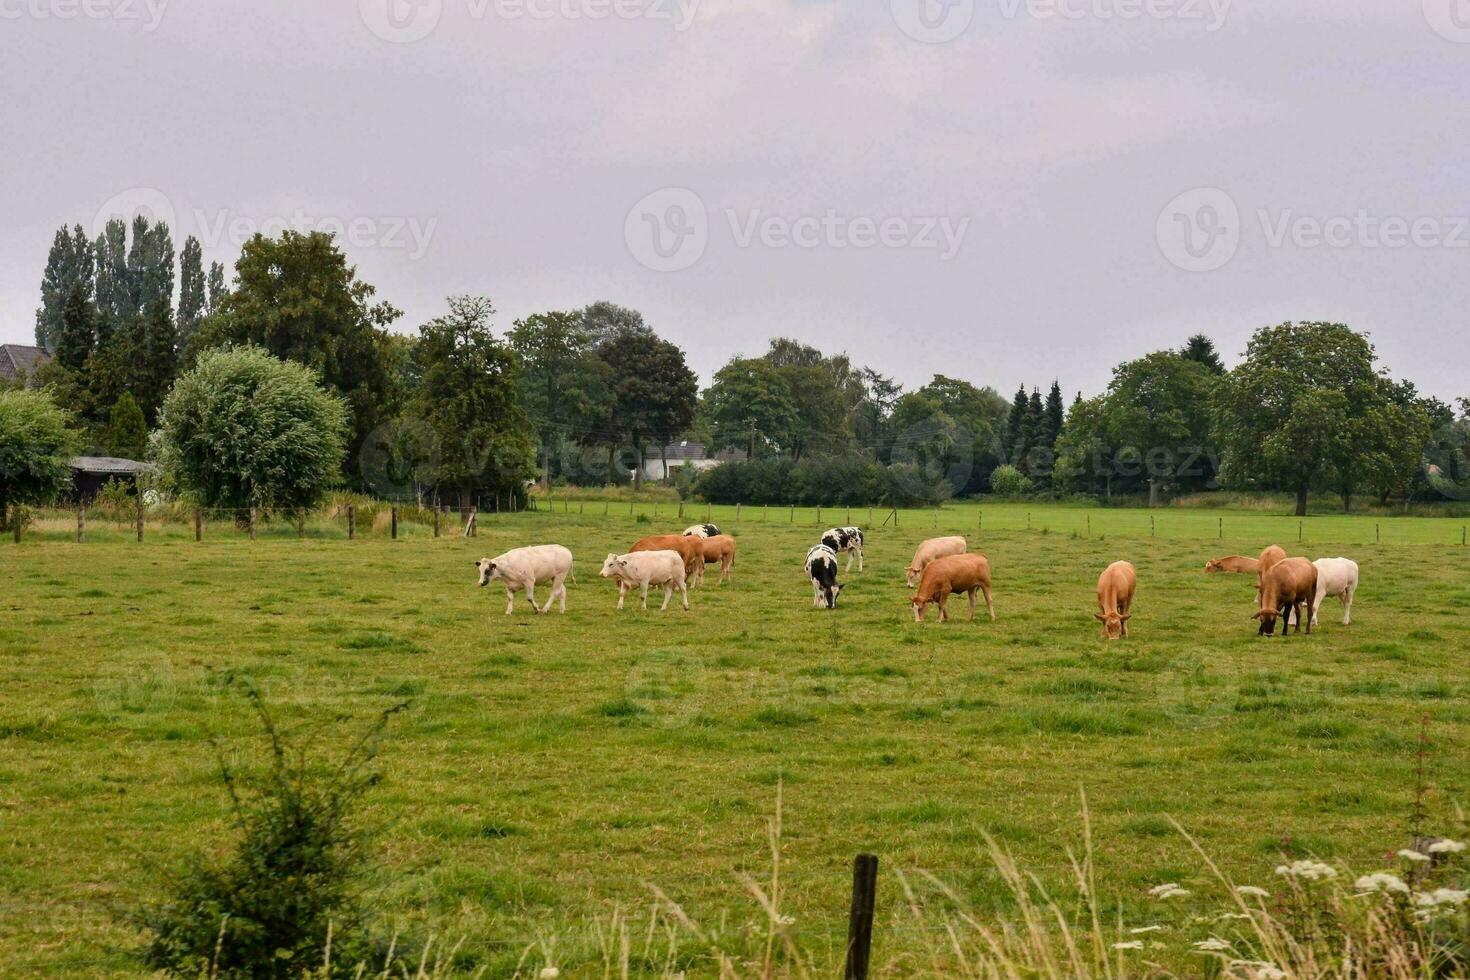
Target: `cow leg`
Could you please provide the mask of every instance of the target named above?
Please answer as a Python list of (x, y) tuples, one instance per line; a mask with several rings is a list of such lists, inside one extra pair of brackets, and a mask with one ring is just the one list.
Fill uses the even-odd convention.
[(506, 592), (508, 601), (506, 611), (506, 615), (511, 615), (513, 611), (513, 607), (514, 591), (507, 585)]
[(679, 588), (681, 592), (683, 604), (683, 608), (685, 612), (689, 612), (689, 606), (688, 589), (686, 584), (680, 584)]
[(543, 614), (548, 614), (556, 599), (560, 585), (560, 577), (552, 579), (550, 595), (544, 607), (539, 611)]
[(969, 611), (968, 621), (972, 623), (974, 619), (977, 602), (977, 597), (978, 587), (969, 590), (967, 594), (968, 595)]
[(618, 585), (619, 589), (619, 596), (617, 606), (618, 611), (624, 609), (624, 602), (626, 593), (628, 586), (625, 581), (619, 581)]
[(940, 622), (948, 622), (947, 603), (949, 596), (949, 592), (939, 592), (938, 602), (940, 613)]
[(565, 580), (565, 575), (557, 579), (555, 590), (559, 593), (560, 605), (560, 611), (563, 615), (566, 610), (566, 602), (567, 596)]
[(528, 581), (525, 587), (528, 600), (533, 608), (533, 612), (540, 613), (544, 610), (538, 609), (534, 591), (534, 581)]
[(646, 611), (647, 609), (647, 599), (649, 588), (649, 581), (645, 580), (641, 586), (642, 609)]
[[(1120, 617), (1126, 617), (1130, 607), (1130, 602), (1120, 600), (1118, 604), (1118, 609)], [(1125, 639), (1128, 635), (1128, 626), (1126, 618), (1121, 620), (1121, 634)]]
[(1342, 594), (1342, 600), (1344, 607), (1343, 625), (1350, 625), (1351, 621), (1351, 612), (1355, 588), (1349, 585)]
[(673, 592), (673, 580), (671, 579), (663, 583), (664, 599), (660, 611), (666, 611)]
[(990, 620), (994, 622), (996, 618), (993, 606), (991, 590), (988, 584), (982, 584), (980, 587), (982, 591), (985, 601)]

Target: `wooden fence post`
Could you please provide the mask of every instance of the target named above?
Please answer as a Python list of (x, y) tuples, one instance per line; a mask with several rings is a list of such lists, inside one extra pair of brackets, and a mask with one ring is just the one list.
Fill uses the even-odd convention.
[(851, 526), (851, 508), (849, 505), (846, 509), (846, 522), (848, 526)]
[(249, 540), (256, 541), (256, 508), (252, 506), (248, 509), (247, 516), (247, 524)]
[(1379, 544), (1381, 540), (1380, 533), (1381, 528), (1380, 524), (1376, 522), (1375, 525), (1375, 544)]
[(1156, 527), (1155, 523), (1155, 519), (1154, 515), (1150, 515), (1150, 533), (1151, 537), (1155, 536)]
[(300, 506), (297, 510), (297, 530), (299, 539), (304, 539), (305, 533), (306, 508)]
[(1031, 513), (1027, 511), (1027, 529), (1028, 531), (1032, 529)]
[(478, 522), (477, 518), (479, 509), (478, 505), (472, 506), (470, 529), (470, 537), (477, 537), (478, 531)]
[(355, 536), (355, 506), (350, 503), (347, 507), (347, 534), (348, 540), (353, 540)]
[(878, 857), (870, 854), (859, 854), (854, 861), (853, 872), (853, 882), (846, 953), (843, 980), (867, 980), (871, 953), (872, 931), (875, 909)]
[(77, 513), (77, 543), (85, 543), (85, 505), (79, 505)]
[(24, 514), (21, 506), (17, 504), (12, 508), (13, 520), (13, 537), (15, 545), (21, 543), (24, 524)]
[(1303, 522), (1299, 520), (1299, 531), (1298, 540), (1300, 543), (1303, 539)]
[(792, 505), (790, 510), (790, 514), (789, 523), (794, 524), (794, 505)]
[(1086, 532), (1089, 539), (1091, 535), (1090, 520), (1090, 513), (1086, 517)]
[(1218, 529), (1218, 539), (1223, 541), (1223, 517), (1218, 519), (1219, 524)]
[(398, 509), (395, 505), (390, 507), (390, 532), (392, 540), (396, 540), (398, 533)]
[(141, 543), (144, 537), (144, 508), (141, 489), (139, 489), (136, 498), (136, 540)]
[(873, 524), (873, 508), (869, 505), (868, 512), (868, 519), (867, 523), (869, 528), (871, 528)]
[(683, 521), (684, 515), (684, 502), (681, 500), (679, 504), (678, 511), (678, 519)]
[(203, 523), (201, 508), (194, 508), (194, 529), (196, 542), (202, 541)]
[(439, 538), (441, 533), (441, 510), (440, 505), (436, 502), (433, 507), (433, 534), (434, 538)]
[(741, 502), (737, 502), (737, 508), (735, 518), (735, 523), (739, 525), (741, 518)]
[(821, 521), (822, 508), (818, 505), (816, 512), (815, 526), (820, 527), (822, 522)]

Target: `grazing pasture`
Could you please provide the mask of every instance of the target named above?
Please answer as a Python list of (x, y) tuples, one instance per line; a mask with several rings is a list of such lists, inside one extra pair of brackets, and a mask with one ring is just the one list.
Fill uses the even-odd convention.
[[(196, 545), (190, 528), (154, 529), (142, 546), (101, 524), (78, 546), (60, 519), (40, 522), (20, 546), (5, 543), (0, 655), (0, 973), (129, 974), (135, 935), (117, 913), (158, 892), (157, 866), (228, 839), (227, 811), (210, 738), (247, 765), (261, 747), (249, 705), (225, 690), (217, 671), (251, 675), (283, 722), (314, 725), (334, 753), (385, 705), (413, 699), (391, 727), (365, 821), (378, 829), (379, 906), (403, 936), (463, 938), (456, 965), (502, 976), (553, 951), (564, 976), (602, 973), (597, 931), (616, 908), (647, 920), (651, 882), (701, 922), (737, 927), (762, 917), (738, 875), (767, 878), (771, 865), (766, 822), (783, 787), (783, 909), (827, 976), (840, 964), (853, 854), (869, 849), (881, 857), (875, 964), (893, 963), (934, 943), (901, 909), (895, 869), (928, 869), (981, 915), (1005, 914), (1007, 890), (984, 854), (988, 831), (1047, 885), (1066, 891), (1066, 849), (1080, 843), (1079, 786), (1087, 790), (1106, 914), (1142, 926), (1163, 916), (1148, 888), (1176, 881), (1194, 894), (1169, 901), (1174, 922), (1196, 902), (1219, 908), (1220, 889), (1167, 818), (1177, 818), (1239, 882), (1267, 884), (1280, 857), (1313, 855), (1374, 871), (1407, 842), (1421, 714), (1429, 717), (1430, 823), (1443, 825), (1470, 794), (1470, 558), (1454, 521), (1386, 520), (1377, 546), (1373, 518), (1311, 517), (1298, 547), (1296, 518), (1191, 512), (1140, 512), (1009, 506), (953, 510), (903, 513), (898, 528), (863, 525), (866, 570), (845, 572), (837, 610), (814, 609), (802, 559), (822, 529), (847, 522), (846, 511), (767, 512), (714, 508), (712, 519), (740, 542), (734, 585), (691, 590), (691, 610), (614, 610), (617, 589), (596, 574), (603, 559), (651, 533), (677, 533), (706, 510), (638, 522), (599, 505), (483, 518), (476, 540), (410, 526), (396, 543), (374, 533), (348, 543), (331, 524), (276, 528), (253, 541), (221, 526)], [(1312, 636), (1258, 638), (1253, 575), (1204, 575), (1206, 557), (1255, 553), (1275, 539), (1292, 555), (1353, 557), (1362, 569), (1350, 627), (1341, 626), (1333, 599)], [(936, 524), (991, 559), (997, 621), (913, 622), (903, 569)], [(565, 615), (504, 614), (503, 590), (478, 588), (472, 560), (540, 542), (566, 544), (577, 557)], [(1095, 619), (1099, 571), (1118, 558), (1132, 561), (1139, 575), (1128, 640), (1103, 642)], [(1166, 949), (1148, 955), (1187, 970), (1190, 955)], [(939, 901), (933, 885), (914, 879), (920, 899)]]

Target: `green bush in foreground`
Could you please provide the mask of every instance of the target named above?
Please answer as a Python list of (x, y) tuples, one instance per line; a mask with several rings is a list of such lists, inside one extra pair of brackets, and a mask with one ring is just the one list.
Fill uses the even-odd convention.
[(169, 898), (138, 915), (149, 937), (141, 955), (149, 967), (180, 976), (275, 978), (352, 975), (346, 964), (376, 956), (367, 932), (360, 885), (367, 870), (364, 834), (349, 821), (354, 807), (380, 778), (371, 768), (380, 734), (397, 707), (385, 712), (336, 766), (313, 764), (305, 748), (288, 744), (252, 687), (247, 691), (267, 736), (270, 752), (269, 770), (254, 788), (244, 788), (238, 775), (222, 758), (220, 775), (229, 793), (238, 839), (227, 858), (221, 861), (194, 855), (168, 881)]
[(179, 378), (163, 405), (158, 434), (158, 457), (167, 478), (190, 498), (206, 506), (226, 508), (312, 506), (337, 478), (343, 461), (348, 428), (346, 407), (340, 398), (322, 388), (316, 374), (301, 364), (279, 360), (258, 347), (206, 351), (193, 370)]

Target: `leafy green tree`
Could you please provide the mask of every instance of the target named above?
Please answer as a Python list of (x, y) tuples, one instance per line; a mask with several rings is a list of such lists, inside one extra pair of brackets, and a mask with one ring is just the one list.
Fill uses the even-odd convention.
[(106, 432), (103, 441), (104, 450), (111, 456), (140, 460), (144, 458), (147, 452), (148, 428), (142, 411), (131, 393), (125, 392), (112, 407)]
[(653, 330), (649, 328), (640, 312), (606, 301), (598, 301), (587, 306), (581, 313), (583, 329), (592, 337), (594, 343), (600, 345), (619, 335), (629, 333), (653, 337)]
[(1054, 485), (1060, 489), (1099, 494), (1111, 499), (1115, 474), (1114, 446), (1108, 439), (1103, 420), (1106, 397), (1101, 395), (1084, 401), (1079, 393), (1069, 410), (1064, 431), (1057, 443), (1057, 463), (1053, 476)]
[(1169, 351), (1160, 351), (1116, 367), (1102, 409), (1102, 422), (1107, 439), (1115, 447), (1126, 448), (1142, 470), (1148, 486), (1150, 506), (1158, 506), (1160, 489), (1171, 484), (1199, 488), (1213, 481), (1214, 473), (1207, 452), (1212, 421), (1209, 408), (1218, 377), (1204, 365)]
[(1002, 460), (999, 451), (1008, 413), (1008, 402), (991, 388), (979, 388), (963, 380), (936, 375), (928, 385), (899, 397), (890, 420), (895, 440), (888, 459), (892, 463), (913, 463), (923, 471), (947, 482), (953, 494), (972, 493), (985, 489), (988, 476)]
[(205, 315), (207, 298), (206, 293), (206, 280), (202, 262), (202, 248), (196, 237), (190, 235), (186, 240), (180, 259), (180, 279), (177, 318), (177, 328), (180, 347), (187, 344)]
[(790, 391), (788, 379), (781, 369), (765, 358), (734, 358), (714, 375), (712, 386), (705, 392), (703, 404), (704, 419), (710, 429), (711, 450), (733, 447), (746, 448), (751, 458), (772, 454), (790, 454), (799, 424), (799, 408)]
[(683, 350), (653, 334), (625, 330), (613, 334), (598, 346), (597, 353), (607, 366), (611, 399), (606, 428), (633, 447), (637, 463), (635, 487), (641, 486), (642, 468), (647, 442), (651, 439), (659, 440), (661, 447), (688, 427), (693, 421), (698, 401), (697, 379), (686, 363)]
[(54, 351), (59, 343), (66, 307), (78, 291), (89, 304), (93, 300), (94, 256), (82, 226), (78, 225), (69, 232), (64, 226), (56, 231), (43, 275), (41, 290), (42, 305), (36, 312), (35, 336), (38, 346)]
[(130, 296), (127, 250), (127, 223), (119, 218), (108, 221), (93, 244), (96, 281), (95, 298), (104, 320), (111, 324), (119, 324), (138, 312)]
[(340, 397), (323, 387), (317, 374), (302, 364), (280, 360), (257, 346), (205, 351), (189, 372), (180, 376), (164, 402), (157, 438), (158, 457), (164, 472), (185, 496), (205, 506), (225, 508), (287, 508), (312, 506), (337, 479), (345, 453), (348, 430), (346, 410)]
[(1213, 342), (1209, 337), (1203, 334), (1197, 334), (1190, 337), (1183, 348), (1179, 352), (1179, 356), (1186, 360), (1197, 362), (1208, 368), (1212, 374), (1223, 375), (1226, 370)]
[(280, 358), (303, 364), (319, 374), (325, 384), (346, 399), (353, 428), (353, 445), (361, 445), (377, 423), (396, 414), (396, 392), (384, 358), (383, 333), (401, 313), (386, 302), (373, 303), (374, 287), (360, 280), (329, 233), (304, 234), (288, 230), (278, 240), (256, 235), (246, 243), (236, 267), (236, 288), (222, 299), (220, 313), (205, 320), (193, 334), (194, 353), (226, 342), (259, 346)]
[(1381, 413), (1391, 413), (1392, 397), (1375, 366), (1376, 354), (1366, 337), (1339, 323), (1286, 323), (1258, 330), (1248, 345), (1245, 360), (1225, 377), (1216, 404), (1216, 426), (1222, 450), (1222, 476), (1228, 485), (1246, 488), (1283, 488), (1295, 494), (1297, 515), (1305, 515), (1310, 491), (1317, 487), (1352, 493), (1372, 464), (1371, 456), (1382, 449), (1381, 438), (1395, 426), (1383, 423)]
[(229, 291), (227, 286), (224, 267), (218, 262), (212, 262), (209, 269), (207, 280), (207, 297), (206, 316), (213, 316), (221, 312), (225, 298)]
[(410, 401), (410, 411), (430, 428), (439, 448), (438, 486), (460, 489), (461, 503), (467, 506), (477, 488), (523, 497), (525, 481), (534, 474), (535, 458), (531, 424), (519, 401), (517, 358), (508, 346), (495, 339), (488, 323), (495, 310), (488, 298), (461, 296), (448, 298), (448, 313), (423, 325), (413, 353), (420, 382)]
[(581, 314), (552, 311), (516, 321), (507, 339), (518, 359), (521, 402), (538, 433), (544, 478), (549, 486), (553, 457), (559, 457), (569, 442), (598, 441), (593, 428), (596, 419), (606, 414), (610, 397), (606, 365), (596, 354), (596, 335)]
[(179, 364), (176, 329), (171, 309), (167, 303), (155, 298), (150, 305), (142, 322), (143, 330), (136, 360), (132, 387), (146, 418), (154, 421), (177, 373)]
[(96, 343), (99, 316), (86, 288), (80, 283), (74, 283), (66, 297), (59, 322), (52, 333), (52, 348), (56, 364), (68, 371), (81, 372), (85, 368)]
[(0, 390), (0, 517), (8, 528), (20, 517), (13, 509), (22, 505), (46, 503), (67, 492), (73, 483), (70, 461), (81, 446), (81, 440), (66, 414), (45, 391), (33, 389)]

